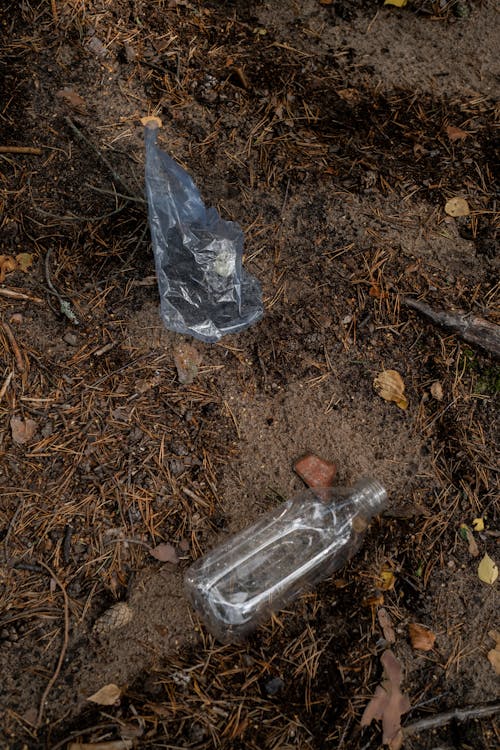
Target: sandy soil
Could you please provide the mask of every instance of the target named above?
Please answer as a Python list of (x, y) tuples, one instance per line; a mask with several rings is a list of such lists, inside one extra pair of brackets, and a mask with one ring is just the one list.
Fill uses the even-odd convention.
[[(498, 323), (498, 186), (494, 180), (498, 150), (498, 9), (494, 2), (418, 3), (400, 9), (367, 0), (322, 2), (57, 2), (9, 5), (1, 13), (6, 44), (2, 58), (4, 102), (0, 124), (0, 144), (40, 148), (42, 153), (1, 153), (2, 254), (31, 254), (31, 267), (8, 272), (0, 288), (28, 295), (17, 299), (2, 295), (0, 437), (1, 455), (0, 671), (1, 743), (6, 748), (102, 747), (213, 748), (380, 748), (380, 725), (360, 731), (359, 718), (381, 678), (380, 655), (386, 646), (377, 617), (382, 601), (396, 628), (394, 652), (405, 670), (403, 686), (412, 705), (402, 724), (499, 700), (498, 679), (487, 656), (498, 621), (498, 586), (479, 582), (476, 565), (486, 551), (498, 561), (497, 407), (499, 370), (495, 358), (404, 308), (405, 295), (424, 299), (435, 308), (462, 308)], [(183, 572), (192, 560), (301, 487), (292, 462), (309, 450), (337, 462), (340, 484), (370, 473), (388, 486), (391, 507), (372, 527), (362, 551), (348, 566), (238, 647), (217, 645), (189, 607), (182, 586)], [(164, 328), (161, 320), (143, 194), (144, 144), (140, 117), (154, 113), (162, 117), (161, 145), (191, 173), (207, 202), (245, 229), (247, 268), (262, 281), (266, 311), (262, 322), (213, 346), (191, 341), (202, 357), (194, 383), (180, 384), (173, 357), (182, 338)], [(446, 721), (418, 733), (404, 730), (406, 748), (493, 748), (500, 738), (493, 713), (482, 719)], [(409, 402), (407, 411), (381, 399), (372, 387), (375, 376), (387, 368), (400, 372)], [(422, 623), (437, 636), (429, 652), (412, 649), (408, 624)], [(87, 698), (110, 682), (122, 689), (116, 705), (96, 707)], [(157, 562), (147, 550), (162, 542), (173, 544), (179, 556), (177, 564)], [(33, 433), (23, 442), (13, 440), (11, 417), (34, 421)], [(478, 555), (472, 554), (460, 528), (482, 517), (486, 528), (474, 534)], [(472, 214), (453, 218), (443, 208), (453, 196), (466, 197)], [(380, 571), (385, 567), (395, 574), (393, 589), (380, 591)], [(105, 614), (121, 602), (126, 621), (118, 623)], [(61, 298), (69, 302), (80, 324), (63, 313)]]

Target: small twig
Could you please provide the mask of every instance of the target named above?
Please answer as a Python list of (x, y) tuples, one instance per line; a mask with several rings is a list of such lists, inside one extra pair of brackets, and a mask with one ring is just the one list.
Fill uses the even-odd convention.
[(24, 497), (21, 503), (20, 503), (15, 512), (10, 520), (4, 540), (4, 550), (5, 562), (10, 565), (10, 560), (8, 552), (8, 545), (9, 537), (16, 523), (18, 516), (23, 512), (25, 503), (25, 499)]
[(466, 342), (480, 347), (500, 358), (500, 326), (476, 315), (468, 314), (463, 311), (449, 312), (442, 310), (435, 310), (422, 301), (411, 298), (402, 298), (403, 302), (406, 306), (419, 312), (437, 325), (444, 327), (460, 336)]
[(403, 727), (403, 732), (405, 736), (427, 730), (443, 726), (453, 721), (461, 722), (484, 717), (492, 716), (500, 711), (500, 703), (475, 706), (466, 708), (459, 708), (446, 712), (425, 718)]
[(102, 194), (107, 195), (118, 198), (121, 198), (127, 201), (137, 202), (142, 204), (146, 204), (146, 200), (138, 196), (127, 195), (113, 191), (100, 188), (89, 183), (85, 183), (85, 186), (94, 191)]
[(13, 332), (9, 324), (3, 321), (0, 321), (0, 325), (1, 325), (8, 339), (13, 353), (16, 361), (17, 368), (20, 373), (24, 373), (26, 369), (23, 357), (20, 350), (16, 340)]
[(87, 138), (84, 134), (73, 122), (69, 117), (65, 117), (66, 121), (71, 128), (79, 138), (89, 146), (97, 155), (109, 170), (116, 182), (122, 185), (126, 193), (125, 198), (133, 200), (137, 198), (124, 179), (117, 173), (112, 165), (109, 161), (95, 145), (91, 140)]
[(125, 205), (122, 205), (114, 210), (104, 214), (94, 216), (60, 215), (49, 212), (34, 206), (34, 209), (40, 214), (49, 218), (52, 218), (62, 222), (96, 222), (104, 220), (119, 213), (125, 209)]
[(71, 545), (73, 532), (73, 528), (69, 523), (65, 529), (62, 548), (64, 562), (67, 566), (71, 561)]
[(37, 728), (41, 726), (45, 703), (49, 694), (59, 675), (66, 653), (69, 640), (69, 599), (65, 588), (58, 577), (56, 576), (48, 565), (42, 561), (40, 561), (41, 566), (45, 568), (62, 591), (64, 599), (64, 633), (63, 642), (54, 674), (49, 681), (42, 696), (40, 703), (37, 720)]
[(51, 0), (51, 9), (54, 23), (57, 24), (59, 20), (58, 17), (58, 13), (57, 9), (56, 0)]
[(20, 300), (32, 301), (38, 303), (42, 303), (45, 301), (38, 297), (14, 290), (6, 288), (0, 288), (0, 296), (2, 296), (13, 299)]
[(9, 386), (15, 371), (11, 371), (7, 376), (4, 381), (0, 390), (0, 402), (1, 402)]
[(94, 354), (97, 358), (98, 357), (102, 356), (112, 350), (117, 344), (117, 342), (113, 341), (112, 341), (104, 345), (95, 351)]
[(23, 154), (42, 155), (42, 149), (35, 147), (11, 146), (0, 146), (0, 153), (12, 153)]
[(49, 262), (52, 248), (49, 248), (45, 257), (45, 275), (47, 283), (51, 292), (58, 299), (61, 312), (75, 325), (79, 325), (79, 322), (72, 310), (69, 302), (62, 297), (54, 286), (51, 280)]

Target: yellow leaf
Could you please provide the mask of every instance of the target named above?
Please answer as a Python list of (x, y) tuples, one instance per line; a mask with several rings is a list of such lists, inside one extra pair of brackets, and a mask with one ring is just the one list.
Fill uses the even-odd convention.
[(485, 526), (484, 525), (484, 519), (482, 518), (475, 518), (472, 524), (475, 531), (478, 532), (484, 531)]
[(33, 264), (33, 254), (27, 253), (21, 253), (16, 255), (16, 259), (18, 266), (20, 270), (26, 273)]
[(395, 402), (401, 409), (406, 409), (409, 404), (404, 394), (405, 386), (404, 382), (400, 374), (397, 371), (391, 370), (381, 372), (374, 380), (373, 385), (378, 394), (385, 400)]
[(389, 590), (393, 588), (395, 583), (395, 577), (393, 572), (387, 569), (383, 569), (380, 574), (380, 578), (381, 582), (378, 588), (382, 590)]
[(393, 5), (397, 7), (403, 7), (407, 5), (408, 0), (385, 0), (384, 5)]
[(444, 209), (447, 214), (453, 217), (461, 217), (469, 215), (470, 213), (469, 205), (465, 199), (460, 197), (456, 197), (448, 200), (446, 204)]
[(111, 706), (118, 702), (121, 696), (121, 689), (115, 684), (111, 683), (103, 687), (87, 699), (88, 700), (101, 705)]
[(486, 553), (480, 562), (478, 568), (478, 575), (481, 581), (491, 585), (495, 582), (498, 576), (498, 568), (496, 564), (492, 558)]

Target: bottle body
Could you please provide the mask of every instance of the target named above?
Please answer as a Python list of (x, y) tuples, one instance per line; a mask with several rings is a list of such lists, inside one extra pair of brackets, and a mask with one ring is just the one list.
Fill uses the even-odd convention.
[(186, 574), (186, 589), (192, 604), (216, 638), (223, 642), (239, 641), (250, 633), (266, 616), (282, 607), (342, 566), (359, 548), (366, 528), (372, 516), (383, 508), (387, 495), (379, 483), (372, 480), (363, 480), (349, 490), (335, 489), (306, 491), (280, 505), (264, 515), (253, 525), (228, 539), (190, 567)]

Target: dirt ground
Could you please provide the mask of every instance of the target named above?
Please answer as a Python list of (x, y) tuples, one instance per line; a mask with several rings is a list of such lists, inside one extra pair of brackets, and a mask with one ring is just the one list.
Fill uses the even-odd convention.
[[(380, 721), (361, 729), (360, 718), (383, 675), (380, 657), (389, 646), (404, 669), (402, 688), (412, 707), (402, 718), (404, 747), (415, 750), (494, 748), (500, 746), (498, 677), (488, 656), (495, 644), (490, 632), (500, 630), (498, 584), (479, 581), (478, 565), (485, 553), (498, 562), (498, 363), (492, 354), (435, 325), (404, 304), (409, 296), (438, 309), (463, 309), (498, 324), (498, 170), (499, 16), (495, 0), (415, 0), (402, 9), (373, 0), (214, 2), (171, 0), (25, 0), (2, 4), (0, 147), (1, 250), (0, 499), (0, 742), (1, 748), (95, 748), (376, 749), (383, 745)], [(340, 485), (368, 474), (380, 479), (388, 489), (391, 507), (371, 526), (362, 550), (344, 569), (261, 628), (242, 646), (217, 644), (184, 599), (182, 577), (191, 561), (303, 485), (291, 467), (308, 450), (337, 462)], [(144, 198), (144, 142), (141, 116), (161, 117), (160, 145), (190, 172), (206, 201), (245, 230), (245, 266), (262, 284), (266, 312), (260, 323), (213, 346), (190, 340), (203, 359), (193, 383), (180, 384), (173, 356), (183, 337), (165, 330), (161, 318)], [(407, 410), (378, 396), (372, 381), (383, 370), (397, 370), (406, 384)], [(432, 649), (418, 650), (410, 637), (412, 623), (424, 626), (436, 637)], [(88, 697), (112, 683), (121, 693), (109, 706), (90, 702)], [(175, 547), (178, 562), (159, 562), (148, 551), (164, 541)], [(454, 196), (467, 200), (469, 214), (453, 217), (443, 209)], [(379, 623), (382, 604), (396, 632), (393, 645)]]

